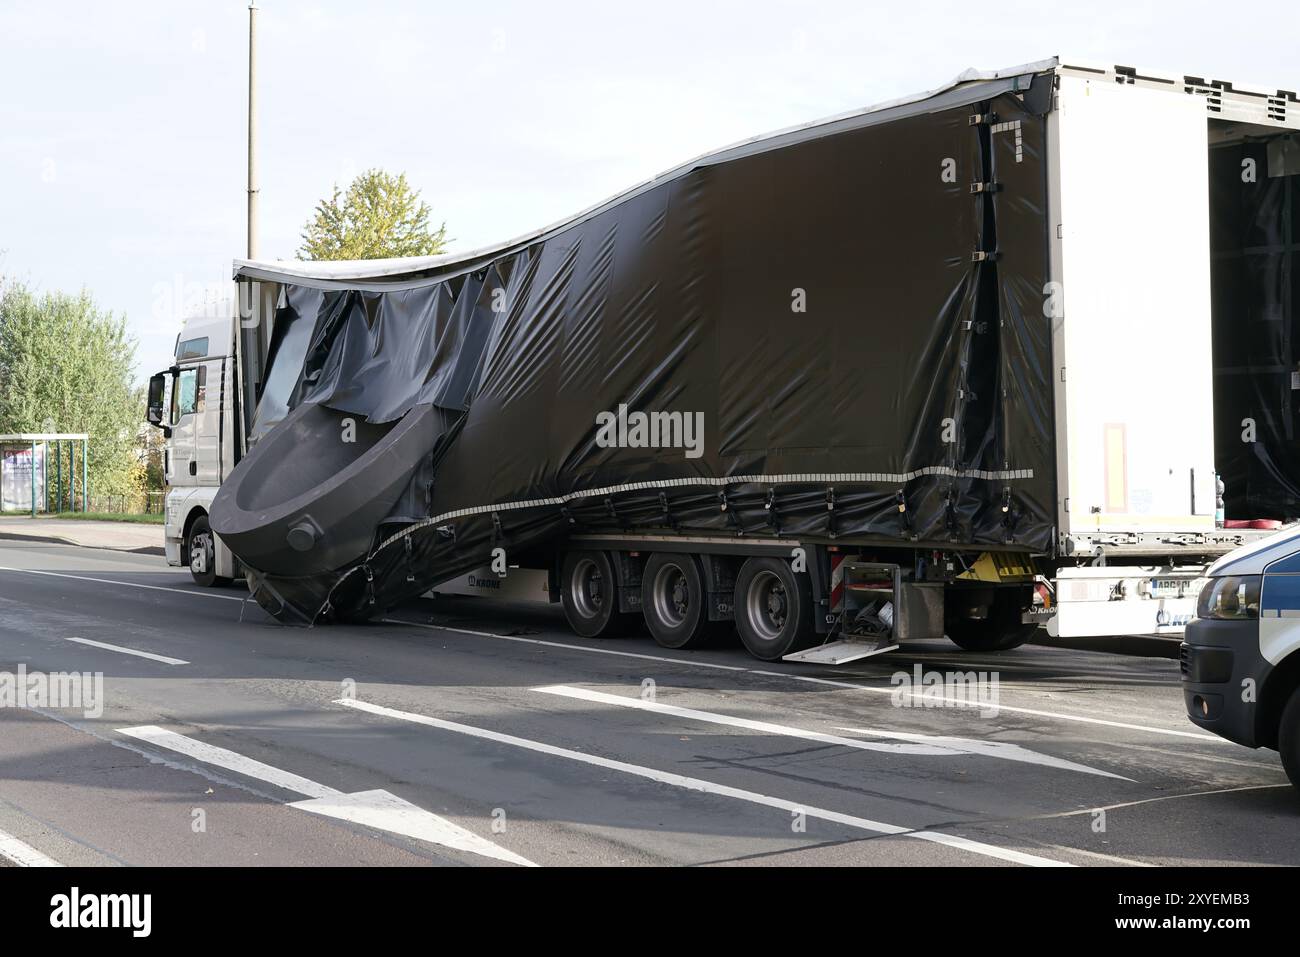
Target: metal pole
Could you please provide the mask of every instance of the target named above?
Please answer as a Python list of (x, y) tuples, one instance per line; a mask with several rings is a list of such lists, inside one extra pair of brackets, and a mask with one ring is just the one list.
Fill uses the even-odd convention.
[(37, 444), (32, 440), (31, 447), (31, 506), (32, 518), (37, 518), (36, 478), (35, 472), (36, 452)]
[(248, 157), (247, 180), (247, 259), (256, 259), (258, 254), (258, 201), (259, 189), (256, 162), (256, 25), (258, 8), (255, 3), (250, 3), (249, 8), (248, 98)]
[(83, 491), (83, 513), (89, 511), (88, 457), (88, 439), (83, 439), (82, 477)]
[(56, 457), (56, 491), (55, 502), (56, 508), (55, 510), (57, 514), (62, 511), (62, 471), (61, 467), (62, 455), (62, 442), (58, 440), (55, 441)]

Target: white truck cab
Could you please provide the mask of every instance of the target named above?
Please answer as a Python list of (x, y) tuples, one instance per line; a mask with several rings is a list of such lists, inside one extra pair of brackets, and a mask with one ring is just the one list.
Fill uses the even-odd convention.
[(234, 400), (233, 309), (227, 302), (185, 319), (177, 339), (174, 366), (151, 377), (149, 388), (149, 422), (163, 429), (167, 440), (163, 468), (168, 491), (165, 501), (165, 552), (169, 565), (187, 565), (196, 583), (206, 586), (228, 582), (240, 575), (236, 560), (211, 531), (207, 521), (211, 502), (235, 460), (232, 404)]
[(1227, 554), (1208, 568), (1206, 583), (1199, 596), (1196, 619), (1188, 625), (1181, 649), (1181, 666), (1186, 708), (1190, 719), (1197, 725), (1243, 746), (1278, 750), (1290, 781), (1300, 789), (1300, 525), (1292, 525), (1265, 539)]

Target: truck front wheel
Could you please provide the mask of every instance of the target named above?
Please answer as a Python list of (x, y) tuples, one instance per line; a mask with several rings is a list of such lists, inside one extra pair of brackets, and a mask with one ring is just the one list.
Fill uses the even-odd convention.
[(618, 595), (614, 571), (608, 553), (600, 551), (573, 551), (565, 554), (561, 575), (561, 601), (566, 619), (572, 631), (584, 638), (602, 638), (613, 637), (630, 631), (636, 616), (632, 614), (620, 614), (618, 610)]
[(1290, 781), (1295, 788), (1300, 789), (1300, 688), (1296, 688), (1292, 693), (1282, 713), (1278, 736), (1278, 748), (1284, 769)]
[(200, 515), (192, 522), (186, 541), (185, 552), (191, 575), (195, 583), (203, 587), (223, 586), (231, 584), (231, 579), (217, 576), (216, 571), (215, 538), (206, 515)]
[(1020, 617), (1032, 602), (1032, 593), (1024, 588), (994, 588), (986, 606), (978, 600), (978, 593), (966, 594), (960, 589), (949, 590), (945, 597), (945, 631), (950, 640), (963, 649), (969, 651), (1003, 651), (1019, 647), (1031, 639), (1037, 631), (1037, 624), (1023, 624)]
[(737, 577), (735, 588), (735, 615), (737, 630), (746, 649), (755, 657), (764, 661), (775, 661), (806, 646), (813, 636), (814, 629), (812, 592), (808, 576), (795, 573), (787, 561), (769, 557), (755, 558), (746, 561)]

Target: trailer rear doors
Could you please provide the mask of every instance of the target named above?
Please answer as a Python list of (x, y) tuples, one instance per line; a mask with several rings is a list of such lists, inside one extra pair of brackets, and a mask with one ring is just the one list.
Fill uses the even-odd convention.
[(1054, 325), (1058, 434), (1058, 510), (1066, 551), (1214, 531), (1215, 479), (1211, 346), (1210, 234), (1207, 195), (1208, 146), (1205, 104), (1197, 97), (1119, 83), (1111, 77), (1061, 74), (1054, 122), (1056, 165), (1051, 218), (1054, 286), (1045, 296)]

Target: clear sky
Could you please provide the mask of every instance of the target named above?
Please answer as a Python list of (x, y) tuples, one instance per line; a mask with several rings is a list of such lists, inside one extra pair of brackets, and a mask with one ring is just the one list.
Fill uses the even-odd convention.
[[(550, 223), (694, 155), (749, 136), (937, 86), (967, 67), (994, 68), (1060, 55), (1292, 89), (1300, 88), (1300, 4), (1252, 6), (1185, 0), (1167, 3), (935, 2), (611, 2), (307, 2), (263, 0), (259, 17), (261, 257), (292, 258), (316, 201), (369, 166), (407, 173), (462, 250), (483, 245)], [(89, 290), (104, 307), (126, 315), (139, 344), (137, 375), (167, 367), (182, 308), (211, 291), (228, 294), (231, 261), (245, 252), (247, 1), (91, 2), (0, 0), (0, 273), (42, 289)]]

